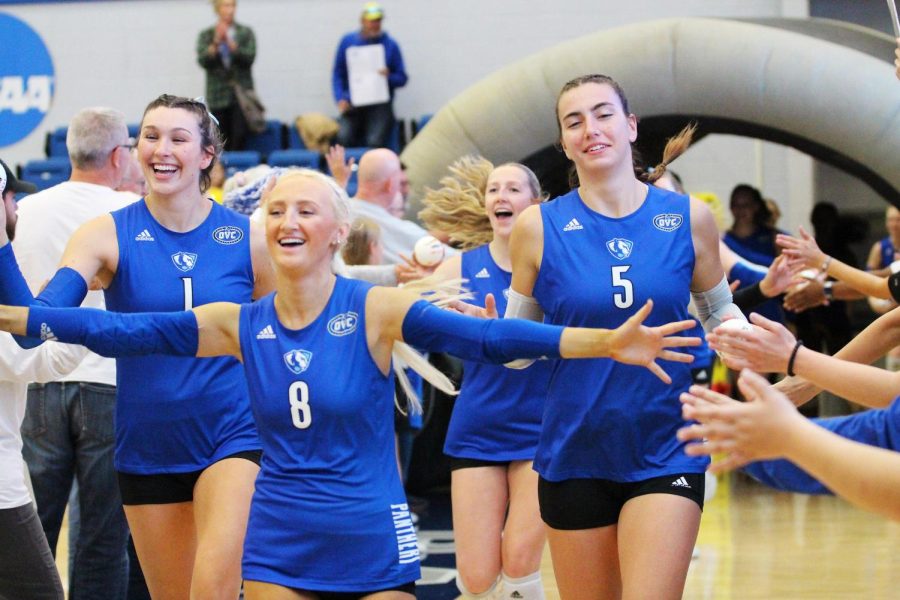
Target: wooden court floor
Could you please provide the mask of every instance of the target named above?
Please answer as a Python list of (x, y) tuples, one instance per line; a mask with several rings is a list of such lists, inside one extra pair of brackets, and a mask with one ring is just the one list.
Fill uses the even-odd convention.
[[(698, 541), (699, 556), (692, 561), (684, 597), (693, 600), (739, 600), (846, 599), (875, 600), (900, 598), (900, 525), (859, 510), (836, 498), (804, 496), (772, 491), (741, 476), (732, 475), (720, 480), (716, 496), (706, 505)], [(559, 599), (549, 554), (546, 550), (542, 567), (548, 600)], [(67, 572), (66, 532), (61, 535), (57, 561), (65, 583)]]

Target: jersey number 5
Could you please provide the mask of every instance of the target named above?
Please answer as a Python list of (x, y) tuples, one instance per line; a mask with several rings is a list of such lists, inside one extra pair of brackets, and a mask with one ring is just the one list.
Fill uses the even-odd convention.
[(616, 293), (612, 296), (616, 307), (622, 309), (629, 308), (634, 303), (633, 289), (632, 282), (622, 276), (630, 269), (630, 265), (622, 265), (620, 266), (612, 266), (611, 269), (613, 287), (620, 287), (624, 291), (621, 293)]
[(298, 381), (291, 384), (289, 390), (289, 400), (291, 408), (291, 414), (293, 425), (299, 429), (307, 429), (311, 424), (312, 417), (309, 402), (309, 395), (307, 382)]

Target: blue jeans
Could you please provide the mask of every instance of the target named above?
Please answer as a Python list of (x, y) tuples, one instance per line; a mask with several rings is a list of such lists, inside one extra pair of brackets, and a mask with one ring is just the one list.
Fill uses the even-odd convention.
[(50, 547), (55, 552), (63, 516), (74, 480), (78, 483), (78, 500), (77, 521), (69, 524), (76, 537), (70, 543), (69, 600), (102, 598), (113, 600), (125, 599), (127, 585), (127, 548), (128, 530), (118, 488), (113, 459), (116, 392), (114, 386), (79, 382), (55, 382), (29, 385), (26, 413), (22, 428), (24, 445), (23, 454), (30, 470), (39, 516)]
[(340, 128), (336, 142), (346, 147), (367, 147), (371, 148), (386, 147), (395, 121), (391, 102), (361, 107), (354, 107), (345, 112), (339, 119)]

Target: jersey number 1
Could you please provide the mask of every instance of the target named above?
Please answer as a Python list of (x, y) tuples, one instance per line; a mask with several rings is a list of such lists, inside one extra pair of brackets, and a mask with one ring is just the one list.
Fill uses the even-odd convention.
[(191, 310), (193, 307), (193, 302), (192, 277), (182, 277), (184, 296), (184, 311)]
[(630, 269), (630, 265), (611, 266), (612, 278), (612, 286), (622, 288), (623, 292), (614, 294), (613, 297), (616, 308), (624, 309), (630, 307), (634, 302), (632, 282), (622, 276)]
[(307, 429), (311, 424), (311, 412), (309, 404), (309, 394), (307, 382), (302, 381), (298, 381), (291, 384), (289, 390), (289, 400), (291, 408), (291, 414), (293, 425), (299, 429)]

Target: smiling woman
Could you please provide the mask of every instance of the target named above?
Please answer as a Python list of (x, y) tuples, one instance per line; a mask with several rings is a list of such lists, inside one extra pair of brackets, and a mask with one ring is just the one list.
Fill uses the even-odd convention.
[[(704, 325), (728, 313), (736, 315), (718, 257), (718, 235), (710, 211), (699, 201), (646, 184), (664, 174), (666, 165), (685, 149), (691, 135), (686, 131), (669, 142), (662, 161), (649, 176), (637, 166), (632, 147), (639, 130), (620, 84), (605, 75), (587, 75), (564, 84), (556, 104), (561, 148), (573, 164), (578, 187), (551, 202), (526, 208), (516, 221), (511, 238), (512, 280), (509, 311), (530, 307), (536, 318), (564, 326), (616, 327), (652, 297), (661, 321), (687, 318), (688, 293), (693, 293)], [(628, 366), (605, 360), (559, 361), (551, 380), (534, 464), (539, 476), (539, 500), (561, 596), (568, 598), (681, 598), (703, 502), (705, 460), (685, 456), (675, 436), (681, 418), (678, 396), (691, 382), (690, 368), (676, 364), (670, 388)]]
[[(230, 357), (201, 362), (193, 358), (136, 356), (117, 360), (117, 403), (115, 463), (127, 517), (150, 592), (156, 598), (237, 595), (241, 580), (240, 557), (260, 448), (248, 401), (244, 376), (237, 361)], [(203, 197), (222, 143), (205, 104), (185, 98), (163, 95), (149, 104), (143, 116), (137, 147), (139, 161), (150, 190), (143, 200), (86, 223), (74, 233), (62, 257), (60, 270), (37, 300), (20, 288), (18, 297), (10, 297), (11, 288), (4, 288), (6, 303), (78, 306), (90, 282), (96, 279), (104, 286), (107, 306), (116, 312), (178, 311), (215, 301), (247, 302), (272, 290), (273, 278), (262, 231), (243, 218)], [(0, 270), (16, 268), (11, 250), (7, 252)]]
[[(407, 289), (383, 288), (333, 275), (329, 260), (348, 231), (347, 194), (329, 178), (313, 171), (299, 170), (281, 176), (267, 194), (266, 231), (276, 273), (277, 291), (253, 303), (213, 302), (188, 312), (123, 314), (75, 309), (0, 307), (0, 324), (17, 333), (54, 335), (59, 340), (85, 344), (101, 354), (123, 356), (144, 354), (206, 357), (221, 356), (224, 361), (242, 360), (265, 459), (256, 481), (243, 555), (244, 588), (247, 599), (281, 597), (293, 593), (349, 592), (362, 597), (378, 593), (380, 598), (410, 600), (419, 575), (418, 550), (394, 456), (391, 350), (397, 340), (435, 351), (446, 351), (471, 360), (501, 362), (518, 357), (562, 357), (604, 356), (646, 367), (667, 381), (656, 359), (687, 361), (688, 356), (668, 349), (697, 344), (698, 338), (668, 337), (693, 325), (691, 320), (649, 328), (641, 324), (651, 311), (651, 302), (616, 330), (562, 328), (514, 320), (483, 320), (460, 316), (434, 307)], [(232, 529), (236, 524), (215, 521), (216, 529)], [(12, 274), (3, 272), (3, 284), (15, 281)]]

